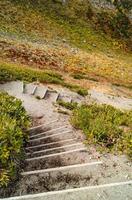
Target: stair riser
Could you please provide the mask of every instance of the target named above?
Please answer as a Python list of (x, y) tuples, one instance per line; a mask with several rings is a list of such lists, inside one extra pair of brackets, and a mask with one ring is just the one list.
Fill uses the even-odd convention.
[(71, 140), (64, 140), (64, 142), (59, 141), (55, 143), (51, 144), (53, 143), (49, 143), (48, 145), (48, 143), (43, 145), (42, 143), (42, 146), (37, 146), (35, 147), (34, 145), (34, 148), (29, 148), (29, 150), (27, 146), (26, 152), (30, 152), (43, 150), (51, 148), (55, 148), (67, 145), (75, 144), (77, 141), (75, 140), (69, 139)]
[[(71, 189), (85, 187), (96, 186), (104, 184), (108, 184), (117, 182), (128, 181), (126, 178), (125, 180), (123, 176), (120, 176), (120, 178), (115, 174), (114, 178), (107, 175), (103, 171), (103, 168), (101, 171), (101, 166), (94, 166), (94, 169), (93, 167), (77, 168), (77, 169), (60, 172), (47, 173), (43, 174), (26, 176), (22, 178), (20, 183), (17, 186), (17, 192), (13, 187), (12, 190), (11, 196), (13, 196), (26, 195), (52, 191), (66, 190)], [(24, 189), (20, 186), (24, 184)], [(100, 173), (97, 173), (99, 169)]]
[(72, 137), (71, 136), (71, 132), (67, 132), (67, 133), (62, 134), (64, 133), (55, 133), (53, 134), (57, 134), (59, 135), (54, 135), (52, 134), (48, 136), (47, 135), (43, 137), (46, 137), (44, 138), (40, 138), (36, 140), (37, 139), (35, 139), (31, 141), (29, 141), (30, 146), (42, 144), (45, 144), (52, 141), (52, 142), (56, 142), (60, 140), (71, 139)]
[(54, 153), (52, 154), (57, 153), (64, 152), (64, 151), (77, 149), (82, 147), (85, 145), (81, 144), (77, 144), (79, 145), (68, 146), (70, 147), (64, 147), (62, 146), (61, 148), (57, 149), (52, 149), (54, 150), (50, 149), (46, 150), (41, 150), (44, 152), (39, 152), (35, 151), (37, 152), (31, 152), (31, 150), (29, 155), (29, 153), (27, 154), (28, 158), (30, 158), (38, 156), (48, 155)]
[(45, 130), (41, 132), (36, 132), (36, 134), (30, 136), (31, 141), (33, 139), (35, 139), (40, 138), (51, 135), (56, 134), (62, 132), (70, 131), (71, 130), (67, 129), (67, 127), (61, 127), (57, 128), (48, 130)]
[[(25, 170), (26, 171), (38, 170), (42, 169), (58, 167), (70, 165), (76, 164), (80, 164), (88, 162), (91, 162), (91, 157), (87, 155), (89, 154), (86, 152), (75, 152), (67, 154), (64, 155), (60, 155), (47, 158), (42, 158), (38, 160), (34, 160), (30, 161), (27, 162), (27, 166)], [(96, 161), (98, 160), (94, 159), (92, 160)]]

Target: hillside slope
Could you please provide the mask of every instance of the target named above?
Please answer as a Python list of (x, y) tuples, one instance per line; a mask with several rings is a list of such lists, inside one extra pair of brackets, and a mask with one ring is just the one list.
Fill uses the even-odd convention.
[[(87, 88), (91, 85), (92, 80), (94, 85), (97, 82), (104, 82), (127, 87), (132, 89), (132, 59), (131, 52), (127, 44), (128, 39), (119, 38), (119, 39), (110, 36), (111, 31), (106, 34), (101, 30), (102, 28), (97, 22), (94, 14), (95, 10), (85, 0), (83, 5), (74, 0), (70, 1), (67, 6), (63, 6), (59, 1), (38, 1), (25, 3), (25, 0), (21, 1), (15, 0), (5, 0), (0, 3), (1, 10), (0, 21), (0, 35), (1, 57), (1, 62), (10, 62), (20, 63), (31, 66), (38, 67), (42, 69), (50, 69), (61, 72), (65, 78), (72, 82), (76, 82)], [(81, 73), (81, 77), (77, 78), (78, 73)], [(93, 19), (90, 21), (90, 15), (93, 15)], [(103, 21), (105, 27), (107, 22)], [(83, 79), (83, 81), (78, 80), (76, 79)], [(129, 42), (129, 46), (131, 46), (130, 41)], [(85, 17), (87, 12), (87, 18)]]

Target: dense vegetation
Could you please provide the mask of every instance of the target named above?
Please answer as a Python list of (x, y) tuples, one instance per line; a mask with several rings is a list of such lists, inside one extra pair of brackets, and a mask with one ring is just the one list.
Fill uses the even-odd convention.
[(60, 101), (59, 99), (57, 103), (61, 106), (66, 108), (67, 109), (72, 110), (76, 108), (78, 104), (75, 102), (70, 102), (72, 103), (68, 102), (65, 102), (61, 100)]
[(22, 105), (21, 101), (5, 93), (0, 93), (0, 145), (0, 186), (7, 186), (12, 179), (13, 181), (16, 177), (17, 179), (18, 172), (21, 168), (20, 164), (21, 162), (24, 158), (24, 152), (23, 148), (24, 142), (28, 139), (28, 135), (26, 134), (24, 130), (29, 126), (29, 118), (26, 113), (25, 109), (22, 106)]
[[(89, 0), (77, 1), (79, 0), (71, 0), (66, 2), (65, 6), (62, 5), (62, 1), (60, 0), (49, 0), (48, 2), (45, 0), (37, 0), (35, 1), (29, 0), (27, 6), (31, 7), (35, 9), (41, 13), (47, 13), (49, 16), (51, 12), (52, 17), (54, 17), (59, 20), (64, 19), (62, 20), (67, 21), (71, 24), (76, 22), (75, 21), (82, 24), (84, 22), (88, 23), (89, 22), (93, 22), (91, 23), (93, 27), (93, 28), (98, 29), (98, 28), (102, 29), (105, 33), (109, 34), (113, 37), (121, 38), (124, 37), (129, 38), (130, 35), (132, 30), (130, 21), (127, 15), (127, 10), (131, 10), (132, 4), (129, 0), (124, 0), (120, 1), (116, 0), (116, 1), (111, 0), (107, 0), (105, 1), (109, 1), (115, 5), (116, 11), (106, 11), (108, 10), (103, 11), (99, 9), (96, 10), (92, 5)], [(24, 4), (26, 2), (23, 0), (12, 0), (12, 2), (20, 4)]]
[(132, 111), (127, 112), (125, 113), (111, 106), (105, 105), (98, 105), (95, 104), (91, 105), (83, 105), (74, 109), (72, 118), (71, 120), (73, 125), (77, 128), (82, 129), (86, 136), (89, 143), (93, 143), (98, 145), (101, 147), (106, 148), (106, 150), (109, 150), (117, 152), (118, 151), (125, 153), (127, 153), (131, 158), (132, 156)]
[(99, 148), (101, 150), (113, 151), (114, 152), (126, 153), (131, 159), (132, 157), (132, 111), (124, 112), (111, 106), (107, 105), (98, 105), (94, 104), (90, 105), (86, 105), (78, 106), (77, 104), (73, 103), (66, 103), (62, 101), (61, 101), (57, 103), (60, 103), (58, 104), (68, 109), (73, 110), (72, 116), (71, 118), (71, 122), (75, 128), (77, 128), (81, 129), (85, 133), (88, 143), (92, 144), (96, 144)]
[[(83, 72), (90, 77), (98, 77), (99, 82), (103, 76), (107, 82), (127, 87), (132, 88), (131, 69), (132, 71), (132, 59), (131, 52), (127, 50), (132, 46), (130, 37), (132, 35), (130, 30), (132, 27), (130, 24), (129, 37), (121, 35), (123, 30), (127, 31), (126, 23), (122, 20), (118, 21), (116, 13), (121, 14), (117, 9), (114, 12), (110, 10), (101, 10), (92, 8), (93, 16), (90, 12), (92, 11), (88, 8), (92, 6), (86, 1), (69, 0), (67, 6), (62, 6), (61, 0), (52, 1), (54, 0), (45, 1), (47, 0), (34, 1), (30, 0), (28, 2), (25, 0), (4, 0), (0, 2), (1, 11), (0, 20), (0, 31), (1, 29), (0, 38), (1, 53), (0, 57), (5, 60), (10, 60), (16, 63), (19, 62), (38, 68), (40, 67), (39, 62), (41, 65), (41, 69), (54, 69), (60, 72), (71, 73), (76, 72), (78, 73)], [(69, 46), (69, 49), (65, 50), (64, 46)], [(78, 82), (84, 87), (83, 81)], [(12, 43), (11, 38), (16, 42)], [(44, 48), (42, 50), (41, 48), (44, 43)], [(48, 48), (45, 48), (46, 44), (48, 44)], [(114, 16), (115, 21), (112, 20)], [(37, 47), (32, 49), (33, 46)], [(91, 15), (92, 19), (89, 18)]]

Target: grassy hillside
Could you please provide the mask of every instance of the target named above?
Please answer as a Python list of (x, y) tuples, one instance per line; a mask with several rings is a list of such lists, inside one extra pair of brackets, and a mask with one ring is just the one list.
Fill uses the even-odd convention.
[[(128, 47), (127, 42), (128, 40), (130, 45), (130, 38), (117, 37), (115, 33), (115, 29), (113, 29), (113, 35), (110, 29), (103, 30), (94, 9), (85, 1), (81, 4), (74, 0), (70, 1), (68, 5), (63, 7), (59, 0), (53, 1), (52, 0), (46, 1), (33, 1), (17, 0), (4, 0), (0, 2), (1, 11), (0, 20), (1, 21), (0, 26), (1, 31), (0, 38), (0, 42), (2, 49), (1, 58), (7, 61), (7, 60), (18, 61), (22, 63), (41, 68), (42, 69), (48, 68), (72, 74), (73, 73), (78, 73), (82, 72), (90, 77), (102, 77), (113, 84), (125, 86), (131, 88), (132, 84), (131, 73), (132, 75), (132, 58), (130, 49)], [(101, 22), (106, 25), (108, 20)]]

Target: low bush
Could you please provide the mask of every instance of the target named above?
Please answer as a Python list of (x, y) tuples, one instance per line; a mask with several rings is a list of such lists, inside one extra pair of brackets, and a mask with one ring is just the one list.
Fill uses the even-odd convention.
[(98, 12), (96, 15), (95, 23), (97, 27), (102, 29), (105, 33), (109, 34), (113, 37), (119, 38), (123, 38), (123, 37), (128, 39), (129, 38), (130, 40), (132, 30), (130, 21), (128, 17), (124, 14), (117, 11), (118, 12), (113, 13), (105, 11), (101, 11), (103, 12)]
[(79, 105), (75, 102), (70, 102), (72, 103), (68, 102), (65, 102), (61, 100), (60, 99), (57, 103), (61, 106), (66, 108), (67, 109), (72, 110), (76, 108), (77, 108), (77, 105)]
[(132, 156), (132, 111), (127, 112), (125, 113), (111, 106), (105, 105), (98, 105), (95, 104), (91, 105), (83, 105), (74, 109), (72, 118), (71, 119), (72, 124), (77, 128), (82, 129), (86, 136), (89, 142), (95, 143), (99, 145), (100, 147), (104, 147), (108, 150), (114, 150), (123, 152), (127, 153), (131, 158)]
[(55, 72), (44, 70), (46, 71), (32, 69), (28, 67), (23, 67), (11, 64), (0, 63), (0, 83), (10, 81), (21, 80), (29, 82), (38, 81), (44, 83), (49, 83), (58, 84), (68, 88), (73, 91), (78, 93), (79, 94), (83, 96), (85, 96), (88, 94), (87, 90), (77, 85), (74, 85), (69, 83), (65, 83), (62, 77), (59, 73), (53, 73)]
[(22, 105), (22, 102), (11, 96), (5, 93), (0, 93), (0, 145), (0, 186), (7, 186), (10, 181), (15, 179), (17, 177), (20, 166), (21, 160), (25, 159), (24, 158), (24, 151), (23, 149), (24, 143), (28, 138), (28, 137), (24, 130), (29, 126), (30, 122), (29, 118), (27, 115), (25, 110)]
[(60, 74), (54, 73), (51, 71), (46, 71), (34, 70), (28, 67), (22, 67), (9, 64), (0, 64), (0, 82), (16, 80), (22, 80), (30, 82), (37, 81), (48, 83), (52, 83), (59, 84), (63, 82), (63, 80)]
[(65, 83), (61, 84), (65, 87), (66, 87), (75, 92), (82, 96), (87, 96), (88, 94), (88, 90), (77, 85), (75, 85), (63, 82)]

